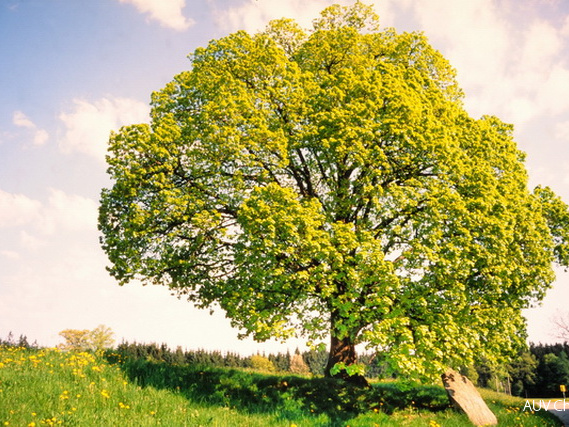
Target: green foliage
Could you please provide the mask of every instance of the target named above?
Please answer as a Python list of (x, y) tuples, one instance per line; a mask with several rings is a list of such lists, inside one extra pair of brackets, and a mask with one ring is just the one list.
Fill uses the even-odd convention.
[(475, 366), (471, 365), (469, 366), (463, 367), (460, 371), (461, 374), (466, 376), (473, 384), (478, 384), (479, 375), (477, 371)]
[[(528, 393), (528, 388), (535, 384), (537, 377), (537, 369), (538, 363), (536, 357), (528, 351), (523, 351), (520, 356), (511, 362), (508, 369), (508, 373), (511, 378), (511, 393), (516, 396), (526, 397)], [(542, 397), (545, 395), (542, 394), (537, 397)]]
[(21, 334), (17, 340), (15, 338), (11, 330), (6, 338), (0, 338), (0, 346), (11, 347), (16, 347), (29, 349), (34, 348), (38, 348), (38, 345), (36, 341), (30, 344), (26, 335)]
[[(489, 363), (480, 363), (475, 366), (478, 386), (508, 393), (527, 398), (558, 398), (562, 396), (558, 385), (569, 384), (569, 343), (563, 344), (531, 344), (529, 350), (522, 351), (508, 363), (500, 365), (493, 365)], [(466, 375), (474, 381), (474, 376)]]
[(107, 349), (112, 347), (114, 343), (113, 333), (110, 328), (104, 325), (100, 325), (92, 330), (83, 330), (67, 329), (59, 332), (59, 335), (65, 339), (65, 343), (61, 344), (60, 347), (65, 350), (72, 350), (83, 351), (87, 350), (94, 351)]
[(158, 345), (154, 343), (149, 344), (121, 342), (111, 354), (119, 354), (121, 359), (141, 359), (172, 364), (190, 364), (196, 366), (241, 368), (250, 366), (249, 358), (240, 355), (236, 353), (229, 352), (223, 355), (220, 351), (192, 350), (182, 350), (179, 346), (174, 352), (165, 344)]
[(267, 373), (271, 373), (275, 372), (275, 367), (271, 361), (265, 357), (260, 355), (254, 355), (250, 357), (250, 363), (252, 368), (257, 371)]
[(554, 254), (560, 265), (569, 265), (569, 213), (567, 205), (548, 187), (543, 187), (538, 186), (534, 191), (534, 193), (541, 205), (550, 230), (554, 240)]
[(310, 371), (313, 375), (324, 375), (326, 365), (328, 360), (329, 354), (326, 349), (321, 348), (319, 349), (312, 349), (302, 354), (304, 360), (309, 367)]
[(89, 330), (85, 330), (65, 329), (67, 330), (60, 331), (59, 334), (65, 341), (66, 343), (60, 344), (60, 348), (65, 349), (72, 350), (76, 350), (80, 351), (87, 350), (89, 346), (88, 338)]
[(374, 385), (370, 390), (351, 386), (347, 388), (341, 381), (327, 378), (318, 378), (310, 379), (293, 376), (263, 375), (246, 371), (186, 366), (171, 365), (139, 359), (126, 361), (122, 366), (128, 377), (142, 386), (151, 386), (158, 389), (176, 389), (193, 401), (197, 400), (207, 404), (228, 406), (247, 413), (279, 413), (283, 418), (292, 415), (305, 414), (316, 418), (315, 425), (343, 425), (347, 421), (360, 413), (369, 412), (376, 413), (381, 412), (392, 414), (401, 409), (412, 407), (417, 409), (440, 410), (448, 408), (448, 400), (442, 387), (430, 387), (422, 386), (414, 388), (393, 383)]
[(339, 362), (334, 365), (330, 371), (333, 376), (335, 376), (341, 372), (345, 371), (347, 375), (352, 376), (358, 375), (363, 376), (365, 373), (365, 366), (361, 364), (357, 363), (352, 364), (347, 366), (344, 362)]
[(102, 193), (99, 221), (102, 245), (111, 262), (110, 273), (122, 284), (135, 279), (168, 287), (202, 308), (220, 306), (236, 327), (258, 340), (301, 335), (315, 344), (330, 336), (349, 347), (364, 342), (371, 351), (386, 351), (386, 361), (396, 370), (421, 378), (436, 378), (446, 366), (466, 366), (483, 359), (499, 365), (525, 344), (525, 323), (520, 310), (543, 297), (554, 278), (552, 262), (569, 263), (566, 251), (569, 229), (567, 208), (549, 191), (528, 192), (523, 153), (516, 148), (512, 127), (494, 117), (470, 118), (464, 109), (454, 70), (420, 33), (397, 33), (392, 29), (377, 31), (377, 18), (369, 7), (357, 2), (351, 7), (333, 6), (324, 10), (311, 31), (303, 31), (290, 20), (274, 21), (264, 33), (250, 35), (242, 31), (211, 42), (191, 55), (192, 66), (152, 96), (151, 124), (130, 125), (111, 135), (107, 161), (113, 186)]
[(89, 339), (90, 349), (94, 351), (110, 348), (114, 345), (114, 337), (113, 339), (114, 332), (108, 327), (104, 325), (100, 325), (96, 327), (96, 328), (89, 332)]
[(536, 371), (536, 380), (530, 389), (535, 394), (538, 389), (542, 396), (551, 397), (562, 397), (559, 387), (561, 385), (569, 385), (569, 356), (565, 350), (556, 354), (552, 352), (543, 354), (539, 359)]
[(276, 371), (285, 372), (290, 370), (291, 360), (290, 355), (288, 352), (285, 354), (279, 353), (275, 355), (270, 353), (267, 357), (270, 362), (274, 365)]

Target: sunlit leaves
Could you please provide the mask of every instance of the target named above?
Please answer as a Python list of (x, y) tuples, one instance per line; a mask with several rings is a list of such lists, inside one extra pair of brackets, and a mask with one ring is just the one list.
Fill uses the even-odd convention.
[(290, 20), (273, 21), (265, 32), (252, 36), (242, 31), (214, 41), (191, 54), (192, 67), (152, 96), (152, 124), (127, 126), (111, 136), (108, 161), (113, 187), (103, 191), (100, 215), (102, 242), (111, 262), (110, 272), (123, 284), (136, 277), (146, 282), (165, 285), (203, 307), (220, 305), (236, 327), (260, 340), (303, 335), (316, 342), (328, 335), (389, 352), (392, 364), (421, 376), (434, 375), (446, 365), (470, 364), (476, 358), (496, 360), (524, 342), (524, 324), (519, 310), (540, 299), (553, 279), (552, 261), (568, 264), (569, 215), (566, 207), (546, 188), (529, 194), (523, 154), (516, 147), (510, 126), (491, 116), (473, 120), (463, 109), (454, 70), (421, 34), (376, 30), (372, 10), (358, 2), (351, 9), (334, 6), (324, 11), (312, 32), (304, 32)]

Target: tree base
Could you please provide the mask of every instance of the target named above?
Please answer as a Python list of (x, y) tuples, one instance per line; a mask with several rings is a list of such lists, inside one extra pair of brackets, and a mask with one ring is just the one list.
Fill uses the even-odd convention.
[(340, 379), (351, 385), (363, 388), (369, 388), (370, 385), (366, 378), (362, 375), (357, 374), (349, 376), (344, 370), (335, 375), (329, 377), (336, 379)]
[[(327, 365), (325, 369), (325, 376), (340, 379), (350, 384), (361, 387), (369, 387), (369, 384), (363, 375), (357, 374), (349, 375), (345, 367), (358, 363), (355, 348), (354, 340), (349, 336), (340, 339), (333, 335), (332, 336), (329, 357)], [(337, 364), (344, 365), (338, 372), (334, 369)], [(332, 376), (331, 372), (335, 372)]]

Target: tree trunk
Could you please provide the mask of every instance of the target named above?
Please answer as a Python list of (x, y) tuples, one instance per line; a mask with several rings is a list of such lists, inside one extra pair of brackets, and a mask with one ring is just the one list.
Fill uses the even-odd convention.
[(329, 356), (326, 368), (325, 369), (325, 376), (329, 377), (340, 378), (352, 384), (360, 386), (370, 386), (363, 375), (356, 374), (354, 375), (349, 375), (344, 369), (334, 375), (330, 374), (332, 369), (336, 363), (343, 363), (347, 366), (357, 363), (357, 357), (355, 349), (355, 345), (353, 341), (350, 337), (345, 337), (339, 340), (336, 336), (331, 336), (331, 343)]

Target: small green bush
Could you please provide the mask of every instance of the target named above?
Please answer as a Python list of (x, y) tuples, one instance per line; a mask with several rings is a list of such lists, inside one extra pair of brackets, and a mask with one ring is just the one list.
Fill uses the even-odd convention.
[(251, 367), (255, 370), (261, 372), (268, 373), (272, 373), (276, 371), (275, 367), (271, 361), (267, 358), (263, 356), (259, 355), (255, 355), (250, 358)]

